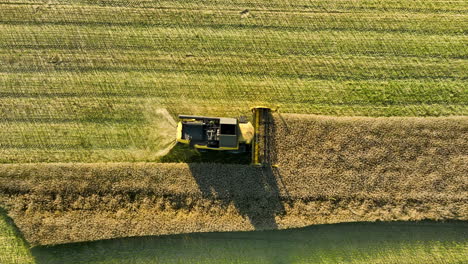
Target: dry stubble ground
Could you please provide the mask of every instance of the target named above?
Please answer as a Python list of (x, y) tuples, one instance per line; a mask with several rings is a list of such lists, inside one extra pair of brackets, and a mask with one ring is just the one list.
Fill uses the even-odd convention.
[(284, 114), (275, 116), (275, 128), (273, 142), (273, 158), (278, 167), (258, 168), (242, 165), (212, 164), (106, 163), (94, 164), (4, 164), (0, 166), (0, 201), (31, 244), (50, 244), (120, 237), (195, 232), (288, 228), (316, 224), (355, 221), (446, 219), (468, 220), (467, 198), (468, 194), (468, 119), (464, 117), (424, 118), (347, 118)]

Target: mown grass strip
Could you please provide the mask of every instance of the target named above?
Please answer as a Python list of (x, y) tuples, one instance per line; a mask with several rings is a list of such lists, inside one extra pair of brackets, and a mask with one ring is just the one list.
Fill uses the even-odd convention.
[[(18, 100), (27, 103), (30, 97), (32, 108), (38, 100), (45, 100), (63, 97), (62, 102), (72, 109), (78, 104), (88, 107), (76, 111), (95, 111), (90, 109), (94, 104), (96, 108), (103, 107), (92, 101), (105, 102), (115, 102), (124, 103), (126, 97), (129, 102), (133, 102), (131, 98), (152, 97), (154, 101), (175, 100), (195, 100), (199, 99), (227, 101), (235, 99), (240, 100), (251, 100), (255, 99), (269, 103), (282, 102), (286, 105), (290, 103), (298, 103), (298, 99), (315, 103), (344, 104), (366, 104), (378, 106), (384, 104), (435, 104), (439, 103), (454, 104), (462, 104), (467, 102), (467, 89), (465, 80), (412, 79), (390, 80), (331, 80), (286, 78), (280, 77), (238, 75), (232, 74), (214, 74), (183, 72), (100, 72), (84, 73), (62, 72), (51, 75), (44, 73), (14, 75), (22, 78), (14, 80), (12, 75), (0, 75), (0, 83), (6, 84), (0, 91), (3, 97), (5, 107), (9, 105), (8, 101)], [(93, 101), (80, 100), (79, 97), (92, 97)]]
[[(73, 73), (87, 74), (95, 72), (113, 72), (117, 73), (134, 72), (147, 72), (157, 74), (163, 74), (179, 72), (181, 74), (224, 74), (229, 76), (276, 77), (291, 79), (352, 80), (388, 80), (415, 79), (454, 80), (467, 78), (468, 63), (461, 59), (426, 58), (389, 56), (385, 57), (377, 56), (319, 56), (276, 56), (260, 57), (253, 55), (245, 56), (219, 55), (201, 56), (179, 53), (169, 55), (163, 54), (159, 51), (142, 51), (117, 54), (107, 51), (98, 51), (90, 53), (75, 51), (51, 50), (46, 53), (35, 50), (9, 50), (0, 54), (0, 58), (8, 62), (0, 66), (0, 72), (21, 74), (36, 73), (40, 76), (42, 72), (48, 72), (63, 76), (68, 72)], [(10, 88), (14, 91), (15, 87), (10, 79), (5, 85), (14, 86)]]
[(255, 53), (265, 55), (301, 55), (332, 54), (336, 53), (360, 55), (388, 55), (454, 58), (467, 58), (467, 53), (464, 44), (467, 38), (463, 36), (436, 35), (424, 36), (405, 33), (347, 32), (325, 30), (310, 32), (289, 32), (269, 30), (233, 29), (220, 30), (203, 28), (168, 28), (162, 27), (140, 28), (116, 26), (112, 27), (64, 26), (39, 25), (23, 26), (0, 25), (0, 29), (3, 33), (0, 37), (0, 48), (8, 48), (65, 49), (98, 50), (103, 49), (114, 49), (123, 51), (132, 49), (151, 50), (156, 49), (167, 52), (182, 51), (203, 54), (222, 52), (233, 54), (248, 54)]
[(27, 2), (16, 0), (5, 0), (1, 3), (10, 4), (35, 5), (46, 7), (52, 7), (58, 4), (93, 6), (103, 6), (129, 8), (127, 7), (148, 8), (156, 8), (201, 9), (211, 7), (215, 7), (225, 9), (253, 8), (263, 9), (284, 10), (310, 11), (317, 10), (332, 12), (350, 12), (384, 10), (411, 11), (418, 12), (453, 12), (462, 13), (468, 9), (468, 7), (464, 1), (454, 1), (420, 0), (414, 1), (400, 0), (384, 1), (380, 0), (362, 1), (355, 0), (349, 1), (338, 0), (328, 1), (316, 1), (312, 2), (305, 0), (296, 1), (292, 0), (282, 1), (284, 0), (264, 1), (253, 2), (250, 0), (242, 0), (230, 1), (226, 0), (220, 1), (160, 1), (156, 3), (149, 1), (140, 1), (130, 2), (121, 0), (109, 2), (104, 0), (85, 0), (73, 1), (69, 0), (57, 2), (53, 1), (45, 4), (39, 0), (31, 0)]
[(464, 15), (437, 12), (428, 14), (381, 10), (377, 12), (332, 12), (324, 10), (311, 10), (307, 13), (302, 10), (269, 10), (255, 9), (250, 11), (248, 17), (242, 16), (239, 9), (230, 9), (206, 6), (205, 8), (186, 10), (178, 8), (131, 8), (94, 6), (54, 5), (51, 9), (43, 6), (3, 5), (0, 17), (0, 23), (24, 25), (41, 24), (64, 25), (70, 24), (95, 26), (114, 25), (139, 27), (156, 26), (173, 26), (177, 27), (190, 26), (203, 26), (220, 29), (235, 28), (248, 28), (260, 30), (267, 29), (275, 29), (285, 31), (308, 31), (329, 29), (330, 30), (351, 30), (389, 32), (395, 31), (410, 32), (417, 34), (432, 34), (436, 33), (453, 34), (463, 34), (466, 29), (462, 26), (466, 23)]

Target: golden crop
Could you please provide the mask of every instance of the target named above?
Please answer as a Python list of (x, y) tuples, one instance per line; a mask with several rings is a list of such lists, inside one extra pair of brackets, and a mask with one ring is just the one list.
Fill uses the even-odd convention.
[(129, 236), (152, 235), (191, 232), (224, 231), (297, 227), (314, 224), (354, 221), (444, 219), (468, 220), (467, 196), (468, 155), (468, 119), (464, 117), (430, 118), (347, 118), (283, 114), (274, 116), (272, 158), (275, 166), (260, 168), (244, 165), (212, 164), (139, 163), (11, 164), (0, 165), (0, 203), (9, 210), (9, 214), (29, 241), (34, 244), (49, 244)]

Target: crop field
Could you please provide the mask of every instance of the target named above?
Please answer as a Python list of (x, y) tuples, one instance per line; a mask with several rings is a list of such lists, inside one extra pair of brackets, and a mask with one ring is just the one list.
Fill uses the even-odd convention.
[[(4, 204), (27, 240), (33, 244), (52, 244), (132, 236), (157, 235), (196, 232), (278, 229), (318, 224), (359, 221), (424, 220), (468, 220), (467, 192), (468, 158), (468, 119), (462, 117), (438, 118), (389, 118), (333, 117), (287, 114), (281, 114), (274, 117), (273, 159), (278, 167), (262, 168), (236, 164), (182, 163), (76, 163), (5, 164), (0, 166), (0, 203)], [(286, 146), (299, 143), (293, 150)]]
[(167, 144), (158, 144), (156, 109), (167, 109), (172, 116), (182, 113), (221, 116), (247, 114), (251, 105), (279, 105), (282, 112), (347, 116), (443, 116), (468, 114), (467, 51), (468, 6), (465, 1), (412, 1), (406, 0), (384, 1), (242, 1), (37, 1), (6, 0), (0, 3), (0, 163), (35, 162), (71, 162), (158, 161), (160, 156), (155, 154)]
[[(0, 252), (0, 263), (63, 262), (61, 252), (68, 253), (67, 245), (48, 251), (46, 245), (150, 235), (174, 235), (193, 232), (270, 230), (302, 227), (310, 225), (368, 221), (468, 220), (468, 5), (467, 1), (423, 0), (257, 0), (158, 1), (88, 0), (2, 0), (0, 4), (0, 206), (7, 211), (0, 211)], [(219, 164), (217, 159), (182, 148), (173, 148), (177, 114), (186, 114), (233, 117), (250, 114), (249, 107), (263, 105), (281, 110), (274, 117), (271, 160), (275, 166), (264, 168), (251, 167), (243, 158), (225, 159), (229, 164)], [(355, 253), (356, 259), (378, 263), (397, 262), (412, 254), (428, 261), (462, 262), (468, 245), (457, 237), (456, 244), (429, 242), (421, 246), (415, 242), (399, 248), (396, 244), (386, 252)], [(324, 250), (323, 263), (345, 261), (347, 257), (330, 258)]]

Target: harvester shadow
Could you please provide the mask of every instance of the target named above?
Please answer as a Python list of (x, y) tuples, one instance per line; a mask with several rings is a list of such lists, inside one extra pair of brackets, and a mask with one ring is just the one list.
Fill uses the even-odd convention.
[(264, 167), (257, 167), (245, 165), (193, 163), (189, 165), (192, 175), (196, 181), (202, 194), (203, 199), (211, 200), (221, 204), (227, 208), (229, 204), (233, 204), (241, 216), (248, 218), (255, 230), (265, 230), (278, 228), (275, 217), (284, 214), (284, 208), (281, 201), (277, 178), (274, 172), (270, 166)]
[(215, 200), (225, 205), (233, 204), (242, 216), (248, 218), (255, 230), (277, 229), (278, 225), (276, 221), (276, 217), (284, 215), (285, 211), (281, 197), (281, 191), (287, 195), (287, 192), (278, 169), (272, 166), (276, 160), (275, 142), (274, 137), (276, 128), (275, 121), (270, 112), (268, 119), (270, 120), (270, 129), (264, 133), (269, 138), (266, 144), (270, 145), (263, 155), (263, 166), (258, 166), (235, 164), (203, 163), (193, 163), (189, 164), (192, 174), (198, 185), (204, 199)]
[(200, 152), (196, 150), (188, 145), (177, 143), (172, 148), (167, 154), (160, 158), (159, 162), (166, 163), (212, 163), (235, 164), (249, 164), (251, 159), (250, 158), (250, 153), (244, 153), (232, 154), (215, 151)]

